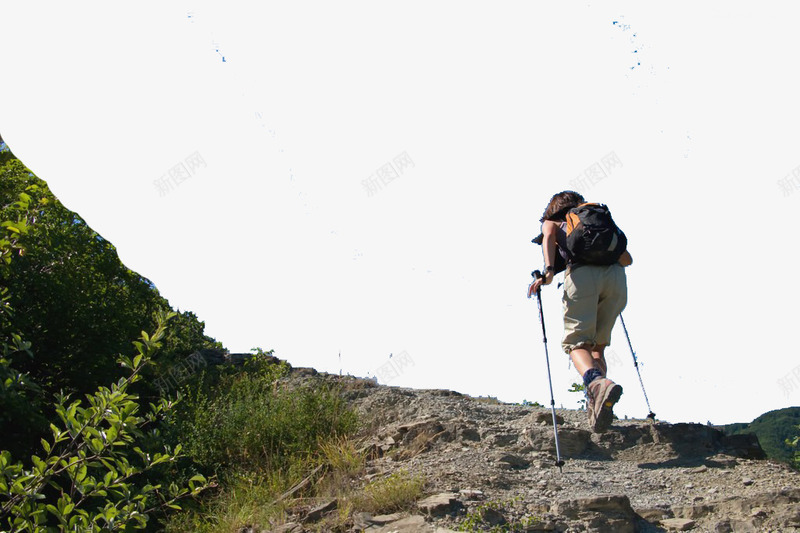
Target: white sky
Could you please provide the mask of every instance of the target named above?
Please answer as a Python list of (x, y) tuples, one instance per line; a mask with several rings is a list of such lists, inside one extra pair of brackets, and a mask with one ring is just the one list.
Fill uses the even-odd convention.
[[(583, 192), (589, 200), (607, 203), (628, 237), (634, 265), (628, 269), (629, 303), (624, 315), (653, 410), (664, 420), (723, 423), (749, 421), (765, 411), (800, 404), (800, 359), (797, 341), (796, 214), (800, 192), (787, 193), (778, 182), (800, 165), (800, 78), (796, 58), (800, 37), (791, 3), (715, 2), (626, 3), (520, 2), (270, 2), (258, 8), (243, 2), (220, 4), (180, 2), (3, 5), (0, 16), (3, 81), (0, 85), (0, 131), (13, 152), (99, 233), (116, 245), (123, 263), (152, 280), (175, 308), (196, 312), (211, 335), (234, 352), (269, 347), (293, 365), (363, 376), (379, 374), (391, 385), (448, 389), (515, 402), (525, 399), (550, 405), (537, 303), (525, 297), (531, 269), (542, 267), (540, 248), (530, 243), (548, 199), (610, 153), (622, 163)], [(578, 377), (561, 350), (561, 291), (549, 285), (543, 295), (556, 404), (575, 408), (579, 395), (565, 392)], [(648, 413), (620, 323), (614, 331), (609, 375), (626, 388), (616, 413), (641, 418)], [(412, 161), (397, 178), (370, 195), (362, 183), (403, 153)], [(195, 153), (204, 163), (165, 193), (154, 184)], [(407, 364), (391, 380), (382, 372), (405, 351)]]

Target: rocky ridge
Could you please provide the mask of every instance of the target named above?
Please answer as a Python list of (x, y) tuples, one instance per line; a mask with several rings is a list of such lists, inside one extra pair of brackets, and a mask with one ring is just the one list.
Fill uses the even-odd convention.
[[(343, 387), (345, 397), (369, 424), (362, 435), (368, 459), (364, 482), (401, 472), (424, 477), (426, 494), (411, 511), (382, 516), (356, 515), (352, 530), (374, 533), (473, 531), (641, 532), (683, 531), (708, 532), (777, 532), (800, 531), (800, 474), (783, 463), (767, 460), (754, 435), (725, 436), (721, 431), (706, 425), (640, 420), (616, 420), (604, 434), (593, 434), (587, 428), (585, 411), (556, 409), (561, 457), (566, 462), (562, 468), (557, 468), (551, 409), (488, 401), (445, 390), (420, 390), (378, 385), (373, 380), (317, 373), (314, 369), (293, 369), (291, 380), (333, 382)], [(290, 521), (273, 531), (294, 532), (321, 530), (314, 522), (328, 512), (335, 513), (336, 502), (323, 502), (304, 516), (290, 517)]]
[(608, 432), (596, 435), (588, 431), (583, 411), (556, 409), (560, 449), (565, 464), (560, 470), (556, 465), (551, 409), (547, 408), (491, 403), (444, 390), (416, 390), (384, 386), (363, 388), (352, 394), (354, 403), (365, 417), (380, 421), (371, 433), (371, 474), (377, 475), (401, 470), (426, 476), (431, 493), (449, 501), (448, 505), (432, 507), (424, 502), (417, 505), (427, 522), (416, 531), (434, 531), (438, 528), (456, 529), (471, 508), (503, 507), (494, 513), (496, 525), (516, 526), (521, 531), (800, 531), (800, 474), (783, 464), (766, 460), (755, 436), (744, 435), (728, 437), (712, 427), (696, 424), (671, 424), (641, 420), (616, 420)]

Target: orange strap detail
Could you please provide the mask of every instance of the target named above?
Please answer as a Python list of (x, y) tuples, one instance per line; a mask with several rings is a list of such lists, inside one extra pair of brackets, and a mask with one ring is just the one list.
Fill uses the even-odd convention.
[(580, 222), (579, 218), (576, 214), (572, 213), (567, 213), (566, 218), (567, 227), (566, 228), (566, 235), (570, 235), (575, 228)]
[[(567, 228), (566, 229), (566, 234), (570, 235), (571, 233), (580, 222), (579, 217), (573, 213), (569, 212), (566, 215)], [(586, 202), (575, 207), (580, 207), (588, 205), (598, 205), (600, 204), (590, 202)]]

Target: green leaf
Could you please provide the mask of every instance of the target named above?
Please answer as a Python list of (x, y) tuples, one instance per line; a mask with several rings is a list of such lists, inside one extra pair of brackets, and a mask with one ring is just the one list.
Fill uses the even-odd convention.
[(30, 457), (35, 468), (39, 474), (43, 474), (47, 469), (47, 465), (42, 459), (34, 455)]
[(89, 441), (90, 446), (95, 453), (101, 453), (104, 447), (104, 444), (101, 439), (97, 438), (94, 438)]
[(87, 474), (87, 468), (85, 464), (86, 463), (81, 463), (79, 467), (78, 467), (75, 475), (75, 479), (78, 483), (82, 481), (86, 478)]
[(115, 481), (119, 474), (115, 471), (109, 471), (104, 477), (104, 484), (107, 486), (111, 486)]
[(17, 234), (20, 234), (20, 230), (13, 222), (7, 221), (6, 222), (2, 222), (0, 225), (10, 231)]

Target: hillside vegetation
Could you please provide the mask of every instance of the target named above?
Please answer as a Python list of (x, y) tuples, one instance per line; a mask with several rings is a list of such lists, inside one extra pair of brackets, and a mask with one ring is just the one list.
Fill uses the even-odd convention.
[(750, 423), (735, 423), (720, 427), (726, 435), (745, 434), (755, 434), (758, 438), (761, 445), (769, 458), (795, 465), (797, 450), (797, 446), (790, 444), (800, 431), (797, 429), (800, 424), (800, 407), (790, 407), (782, 409), (775, 410), (762, 414)]
[[(0, 143), (0, 363), (0, 531), (120, 531), (129, 529), (192, 531), (237, 531), (244, 525), (280, 513), (280, 495), (320, 467), (336, 448), (348, 449), (344, 439), (355, 430), (357, 420), (333, 386), (325, 388), (281, 387), (289, 366), (276, 363), (270, 352), (256, 349), (245, 365), (210, 365), (200, 353), (225, 353), (222, 344), (204, 334), (204, 325), (192, 312), (175, 312), (150, 281), (121, 264), (113, 245), (92, 230), (80, 216), (63, 206), (46, 185)], [(309, 491), (295, 489), (296, 496)]]
[[(551, 475), (549, 412), (540, 413), (537, 405), (511, 406), (465, 398), (448, 390), (422, 393), (377, 386), (373, 381), (339, 376), (319, 377), (313, 369), (294, 369), (261, 347), (234, 359), (220, 342), (204, 334), (204, 324), (191, 311), (176, 312), (151, 281), (122, 265), (114, 247), (67, 207), (0, 142), (0, 532), (103, 531), (237, 532), (270, 530), (301, 516), (309, 531), (345, 531), (418, 508), (424, 495), (466, 475), (492, 473), (484, 480), (488, 491), (516, 491), (510, 508), (528, 498), (535, 475)], [(662, 493), (659, 468), (675, 470), (671, 453), (687, 451), (681, 438), (655, 451), (663, 456), (651, 457), (652, 434), (674, 435), (672, 428), (620, 424), (623, 431), (597, 442), (573, 420), (562, 436), (566, 451), (572, 450), (586, 483), (600, 486), (604, 465), (578, 456), (586, 450), (606, 451), (624, 476), (633, 468), (644, 468), (648, 499)], [(796, 436), (800, 407), (769, 413), (747, 425), (726, 428), (730, 433), (755, 432), (768, 452), (787, 461), (794, 449), (783, 441)], [(484, 502), (471, 515), (447, 514), (446, 523), (464, 530), (484, 530), (483, 520), (507, 503)], [(527, 503), (514, 527), (530, 524), (559, 507)], [(739, 459), (688, 457), (704, 468), (716, 470), (733, 461), (750, 469), (746, 453)], [(783, 493), (779, 481), (796, 479), (775, 468), (754, 483)], [(535, 480), (542, 496), (552, 499), (565, 488), (545, 477)], [(633, 510), (619, 498), (620, 509), (630, 522)], [(462, 499), (483, 498), (482, 490), (463, 492)], [(692, 500), (689, 493), (676, 495), (670, 505)], [(551, 525), (560, 527), (573, 519), (553, 516)], [(503, 486), (518, 474), (520, 485)], [(794, 505), (800, 495), (784, 495)], [(644, 462), (636, 458), (644, 450), (649, 454)], [(688, 486), (681, 477), (674, 486)], [(704, 435), (708, 428), (692, 428)]]

